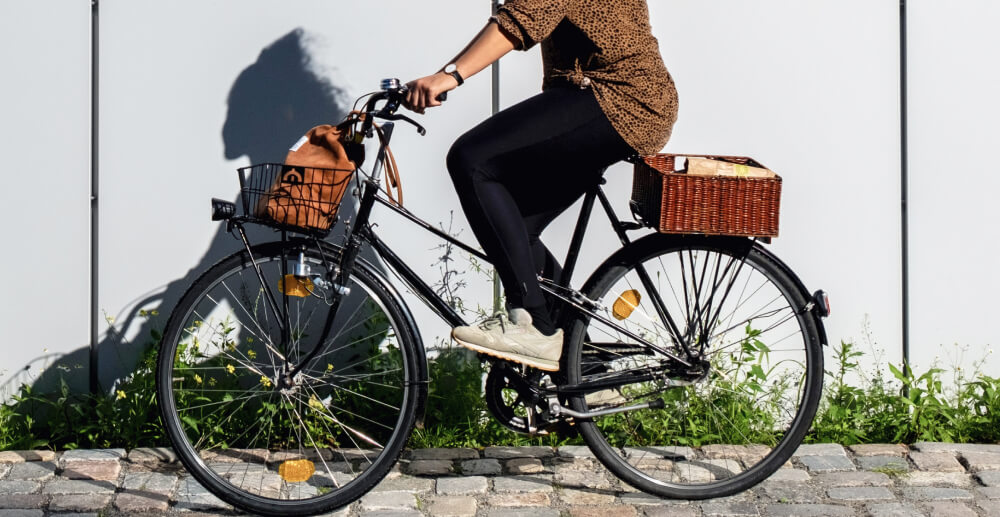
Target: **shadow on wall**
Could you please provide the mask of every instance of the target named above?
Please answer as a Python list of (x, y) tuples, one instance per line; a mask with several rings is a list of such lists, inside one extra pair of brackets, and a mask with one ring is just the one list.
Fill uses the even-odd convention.
[[(309, 35), (301, 29), (295, 29), (262, 50), (257, 60), (238, 75), (229, 92), (227, 118), (222, 130), (225, 158), (232, 160), (247, 155), (252, 163), (281, 162), (289, 147), (311, 127), (342, 119), (346, 114), (349, 100), (342, 89), (317, 73), (308, 49)], [(183, 277), (173, 281), (154, 294), (140, 295), (113, 323), (97, 345), (99, 378), (102, 390), (110, 390), (116, 381), (132, 371), (150, 340), (151, 330), (162, 330), (171, 309), (198, 276), (216, 262), (240, 249), (241, 243), (220, 224), (219, 229), (201, 259)], [(87, 370), (89, 347), (84, 347), (62, 357), (43, 371), (34, 383), (35, 391), (48, 391), (58, 387), (61, 379), (65, 379), (74, 392), (87, 392), (89, 383)], [(274, 232), (261, 228), (248, 228), (251, 242), (266, 242), (278, 238)], [(356, 199), (346, 195), (340, 214), (353, 214), (356, 210)], [(330, 240), (338, 240), (343, 234), (342, 224), (330, 233)], [(140, 315), (140, 309), (155, 309), (159, 315), (149, 318)], [(128, 329), (128, 334), (136, 336), (131, 342), (124, 339), (118, 329)], [(1, 386), (5, 393), (18, 386)], [(208, 204), (210, 193), (205, 192), (205, 209)], [(205, 218), (205, 224), (217, 224)], [(238, 180), (233, 172), (233, 185)], [(369, 250), (366, 258), (373, 259)]]

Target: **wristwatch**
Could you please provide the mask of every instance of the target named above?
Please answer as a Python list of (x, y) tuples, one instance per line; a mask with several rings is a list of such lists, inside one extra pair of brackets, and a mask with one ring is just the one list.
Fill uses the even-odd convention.
[(451, 63), (446, 66), (443, 70), (443, 72), (450, 75), (455, 78), (459, 86), (464, 85), (464, 80), (457, 70), (457, 67), (455, 63)]

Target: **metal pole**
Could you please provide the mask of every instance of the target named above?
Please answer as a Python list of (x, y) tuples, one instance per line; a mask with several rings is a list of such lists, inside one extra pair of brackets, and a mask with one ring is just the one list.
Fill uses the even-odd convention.
[[(492, 84), (492, 108), (491, 113), (495, 115), (499, 111), (500, 101), (499, 97), (500, 81), (500, 75), (499, 60), (491, 64)], [(499, 312), (502, 308), (501, 297), (502, 297), (501, 288), (501, 283), (496, 269), (493, 270), (493, 313)], [(495, 14), (500, 4), (500, 0), (491, 0), (492, 7), (490, 13)]]
[(909, 252), (908, 217), (908, 95), (907, 68), (907, 29), (906, 0), (900, 0), (900, 76), (901, 98), (901, 199), (902, 295), (902, 355), (904, 363), (908, 368), (910, 356), (909, 293)]
[(89, 378), (89, 389), (92, 394), (96, 394), (101, 390), (98, 372), (98, 279), (99, 269), (98, 264), (99, 252), (98, 248), (99, 242), (99, 201), (98, 197), (99, 189), (98, 121), (99, 113), (99, 12), (98, 0), (92, 0), (91, 83), (91, 241), (90, 266), (91, 270), (90, 329)]

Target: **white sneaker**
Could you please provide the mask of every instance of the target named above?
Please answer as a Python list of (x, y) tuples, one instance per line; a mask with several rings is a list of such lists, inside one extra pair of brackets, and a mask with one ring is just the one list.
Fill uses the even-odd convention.
[(560, 328), (551, 336), (546, 336), (533, 326), (530, 314), (524, 309), (516, 308), (511, 310), (509, 320), (504, 314), (500, 313), (476, 326), (461, 326), (453, 329), (452, 336), (459, 344), (474, 351), (547, 371), (558, 371), (563, 339), (563, 332)]

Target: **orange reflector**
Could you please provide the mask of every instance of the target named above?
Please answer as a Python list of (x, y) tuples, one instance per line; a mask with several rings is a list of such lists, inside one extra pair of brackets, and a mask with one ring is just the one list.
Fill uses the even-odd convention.
[(314, 286), (313, 282), (308, 278), (302, 278), (289, 274), (278, 280), (278, 285), (279, 291), (289, 296), (302, 297), (307, 297), (312, 293)]
[(311, 478), (315, 471), (315, 467), (312, 461), (305, 459), (291, 460), (283, 462), (279, 467), (279, 474), (282, 479), (287, 482), (304, 482)]
[(619, 320), (623, 320), (629, 317), (638, 305), (641, 299), (641, 295), (638, 291), (633, 289), (622, 293), (613, 304), (612, 312), (614, 317)]

